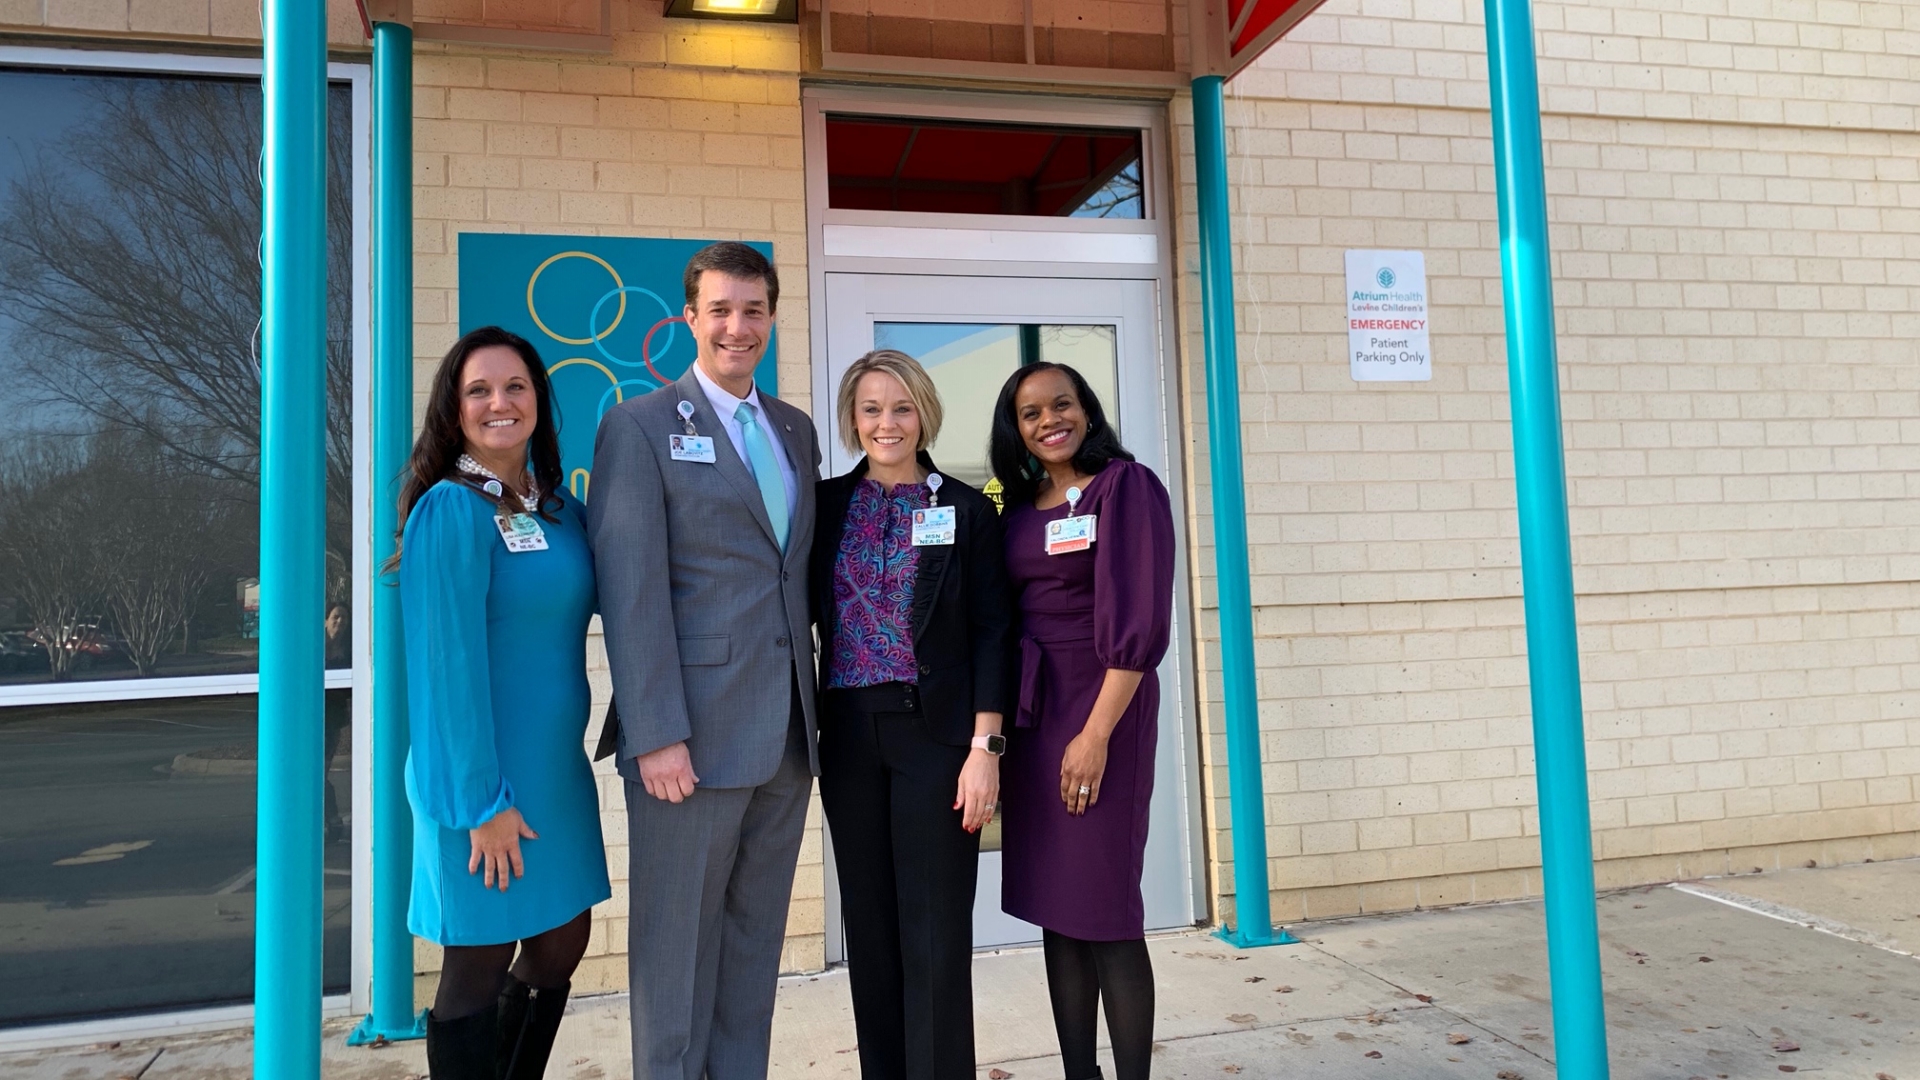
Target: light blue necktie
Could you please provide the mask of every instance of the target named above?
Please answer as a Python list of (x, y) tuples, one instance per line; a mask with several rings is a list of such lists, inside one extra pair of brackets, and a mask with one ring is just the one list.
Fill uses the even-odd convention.
[(742, 440), (747, 452), (748, 464), (754, 476), (779, 547), (784, 551), (789, 529), (789, 511), (781, 470), (769, 439), (757, 421), (754, 406), (742, 401), (733, 415), (742, 428)]

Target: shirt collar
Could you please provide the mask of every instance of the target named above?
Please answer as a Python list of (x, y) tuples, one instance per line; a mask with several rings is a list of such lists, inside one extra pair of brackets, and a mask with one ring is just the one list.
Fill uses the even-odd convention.
[(701, 384), (710, 404), (723, 420), (734, 420), (739, 405), (743, 402), (752, 406), (757, 416), (765, 417), (765, 411), (757, 393), (757, 387), (750, 388), (749, 393), (745, 398), (735, 396), (714, 382), (697, 362), (691, 365), (697, 380)]

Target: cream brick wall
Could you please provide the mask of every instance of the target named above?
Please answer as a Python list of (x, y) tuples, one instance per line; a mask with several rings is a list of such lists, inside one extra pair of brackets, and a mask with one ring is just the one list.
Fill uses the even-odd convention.
[[(0, 32), (81, 35), (92, 38), (162, 41), (257, 43), (261, 36), (259, 0), (0, 0)], [(354, 49), (364, 46), (364, 34), (354, 0), (326, 0), (328, 39), (333, 46)]]
[[(439, 358), (457, 337), (458, 234), (479, 231), (772, 240), (783, 291), (778, 312), (779, 378), (782, 399), (810, 408), (809, 314), (796, 29), (660, 19), (658, 2), (615, 2), (613, 54), (605, 57), (543, 56), (508, 50), (421, 45), (415, 62), (416, 374), (421, 395)], [(615, 896), (595, 911), (592, 944), (576, 983), (582, 990), (626, 987), (627, 835), (621, 782), (604, 761), (596, 768)], [(817, 800), (809, 818), (790, 914), (783, 970), (816, 970), (824, 966), (823, 841)], [(598, 636), (591, 650), (596, 726), (610, 692)], [(421, 970), (438, 968), (429, 950), (421, 948)]]
[[(1567, 454), (1597, 855), (1607, 886), (1789, 864), (1911, 854), (1920, 849), (1920, 616), (1920, 480), (1920, 134), (1920, 7), (1910, 4), (1612, 0), (1537, 4)], [(1294, 919), (1537, 894), (1539, 862), (1482, 24), (1478, 6), (1451, 0), (1332, 0), (1228, 89), (1239, 339), (1271, 873), (1277, 918)], [(1345, 361), (1343, 249), (1421, 248), (1430, 272), (1435, 377), (1430, 384), (1353, 384)], [(1185, 365), (1200, 596), (1214, 602), (1187, 101), (1181, 101)], [(1232, 905), (1214, 611), (1202, 612), (1215, 893)]]

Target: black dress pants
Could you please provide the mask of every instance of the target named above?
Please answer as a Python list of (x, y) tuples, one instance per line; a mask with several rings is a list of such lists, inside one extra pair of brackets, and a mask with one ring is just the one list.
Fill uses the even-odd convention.
[(822, 800), (830, 829), (841, 899), (862, 1080), (973, 1080), (975, 1068), (971, 975), (973, 906), (980, 836), (963, 830), (961, 812), (953, 808), (959, 775), (970, 749), (938, 743), (928, 736), (914, 687), (892, 683), (854, 690), (830, 690), (824, 693), (820, 751)]

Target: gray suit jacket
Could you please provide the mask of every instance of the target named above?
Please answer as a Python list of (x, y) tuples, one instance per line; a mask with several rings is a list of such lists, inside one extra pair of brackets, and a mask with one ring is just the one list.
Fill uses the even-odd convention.
[[(602, 746), (617, 740), (619, 774), (637, 783), (637, 756), (685, 740), (702, 787), (755, 787), (774, 778), (786, 746), (794, 683), (797, 679), (812, 768), (818, 772), (814, 703), (815, 672), (807, 571), (815, 520), (814, 485), (821, 457), (813, 422), (797, 408), (762, 393), (769, 430), (780, 438), (800, 480), (785, 552), (780, 551), (754, 478), (733, 447), (691, 368), (677, 383), (618, 406), (606, 414), (598, 428), (587, 515), (614, 694)], [(685, 431), (676, 409), (682, 399), (693, 404), (696, 432), (712, 438), (717, 460), (714, 464), (672, 460), (668, 438)]]

